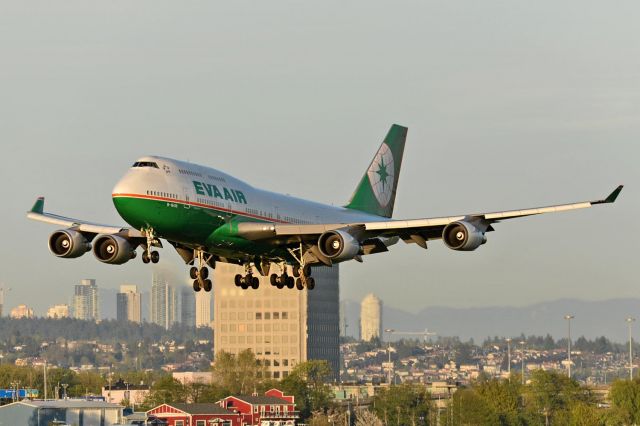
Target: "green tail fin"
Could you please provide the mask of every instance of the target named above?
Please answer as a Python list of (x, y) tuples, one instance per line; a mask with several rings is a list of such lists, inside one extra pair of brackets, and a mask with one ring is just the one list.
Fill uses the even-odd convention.
[(368, 168), (348, 203), (345, 207), (388, 218), (392, 216), (406, 138), (408, 128), (395, 124), (390, 129)]

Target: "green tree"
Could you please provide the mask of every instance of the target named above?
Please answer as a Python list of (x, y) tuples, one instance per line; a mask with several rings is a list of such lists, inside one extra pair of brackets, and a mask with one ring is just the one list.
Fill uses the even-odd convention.
[(187, 393), (184, 386), (170, 375), (166, 375), (155, 382), (151, 387), (149, 395), (146, 397), (143, 405), (146, 410), (164, 403), (182, 403), (187, 402)]
[(375, 394), (373, 403), (374, 412), (378, 418), (382, 419), (385, 424), (421, 425), (428, 422), (430, 406), (430, 398), (428, 393), (423, 385), (406, 383), (399, 385), (393, 385), (388, 388), (381, 389)]
[(267, 370), (265, 366), (260, 363), (250, 349), (246, 349), (236, 355), (221, 351), (216, 354), (213, 370), (214, 381), (229, 394), (244, 394), (253, 392), (257, 389), (261, 382), (267, 379)]
[(640, 423), (640, 381), (636, 379), (632, 381), (628, 380), (615, 380), (611, 386), (610, 393), (610, 397), (613, 407), (624, 420), (627, 424), (635, 424)]
[(311, 360), (296, 365), (289, 375), (280, 382), (281, 389), (286, 393), (294, 396), (297, 408), (300, 412), (302, 419), (306, 419), (310, 417), (312, 412), (318, 412), (325, 413), (331, 405), (333, 394), (330, 386), (325, 383), (331, 375), (331, 369), (327, 361), (323, 360)]

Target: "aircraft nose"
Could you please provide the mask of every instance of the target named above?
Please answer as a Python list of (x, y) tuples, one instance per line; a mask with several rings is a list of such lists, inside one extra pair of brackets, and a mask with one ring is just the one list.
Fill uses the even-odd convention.
[(114, 196), (131, 193), (130, 173), (128, 172), (117, 182), (112, 191), (112, 196)]

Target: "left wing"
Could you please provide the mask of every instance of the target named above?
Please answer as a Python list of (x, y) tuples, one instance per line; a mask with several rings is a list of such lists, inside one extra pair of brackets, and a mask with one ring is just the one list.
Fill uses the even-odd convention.
[[(362, 242), (376, 238), (389, 238), (400, 237), (407, 243), (416, 243), (422, 247), (426, 248), (426, 241), (436, 239), (452, 237), (451, 241), (445, 241), (452, 248), (462, 250), (468, 250), (461, 245), (452, 247), (449, 243), (473, 243), (472, 238), (474, 233), (481, 234), (483, 240), (485, 232), (493, 231), (492, 224), (504, 220), (527, 216), (589, 208), (595, 205), (613, 203), (621, 192), (624, 185), (620, 185), (609, 195), (605, 199), (517, 210), (409, 220), (395, 220), (368, 222), (323, 224), (261, 224), (248, 222), (238, 224), (238, 234), (247, 239), (257, 241), (271, 240), (277, 244), (289, 244), (305, 242), (315, 242), (321, 234), (331, 231), (344, 231)], [(453, 224), (460, 225), (451, 227), (452, 235), (444, 235), (444, 229)], [(456, 231), (461, 232), (467, 235), (456, 235)]]

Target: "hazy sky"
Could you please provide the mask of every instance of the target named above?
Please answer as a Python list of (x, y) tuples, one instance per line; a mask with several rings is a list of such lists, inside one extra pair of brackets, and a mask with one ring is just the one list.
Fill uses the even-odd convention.
[[(113, 288), (126, 281), (150, 288), (150, 268), (138, 259), (122, 266), (102, 265), (89, 254), (77, 260), (59, 260), (47, 252), (47, 237), (55, 227), (26, 220), (25, 213), (39, 194), (47, 197), (46, 208), (53, 212), (106, 223), (122, 224), (109, 196), (115, 183), (139, 155), (158, 154), (214, 166), (258, 186), (328, 203), (345, 204), (392, 122), (410, 127), (396, 203), (395, 218), (411, 218), (527, 207), (605, 197), (619, 182), (627, 185), (616, 205), (582, 211), (499, 223), (478, 251), (459, 254), (434, 241), (428, 251), (400, 243), (389, 253), (365, 257), (365, 263), (344, 263), (341, 270), (342, 297), (359, 300), (369, 291), (377, 294), (389, 305), (413, 311), (432, 305), (461, 306), (518, 305), (559, 298), (601, 299), (638, 296), (640, 141), (640, 4), (636, 1), (419, 1), (339, 1), (305, 2), (128, 1), (0, 2), (0, 145), (3, 236), (0, 248), (0, 282), (13, 288), (7, 298), (8, 308), (25, 301), (42, 314), (48, 305), (67, 301), (80, 278), (97, 277), (99, 286)], [(188, 272), (170, 246), (162, 251), (162, 266), (186, 277)]]

